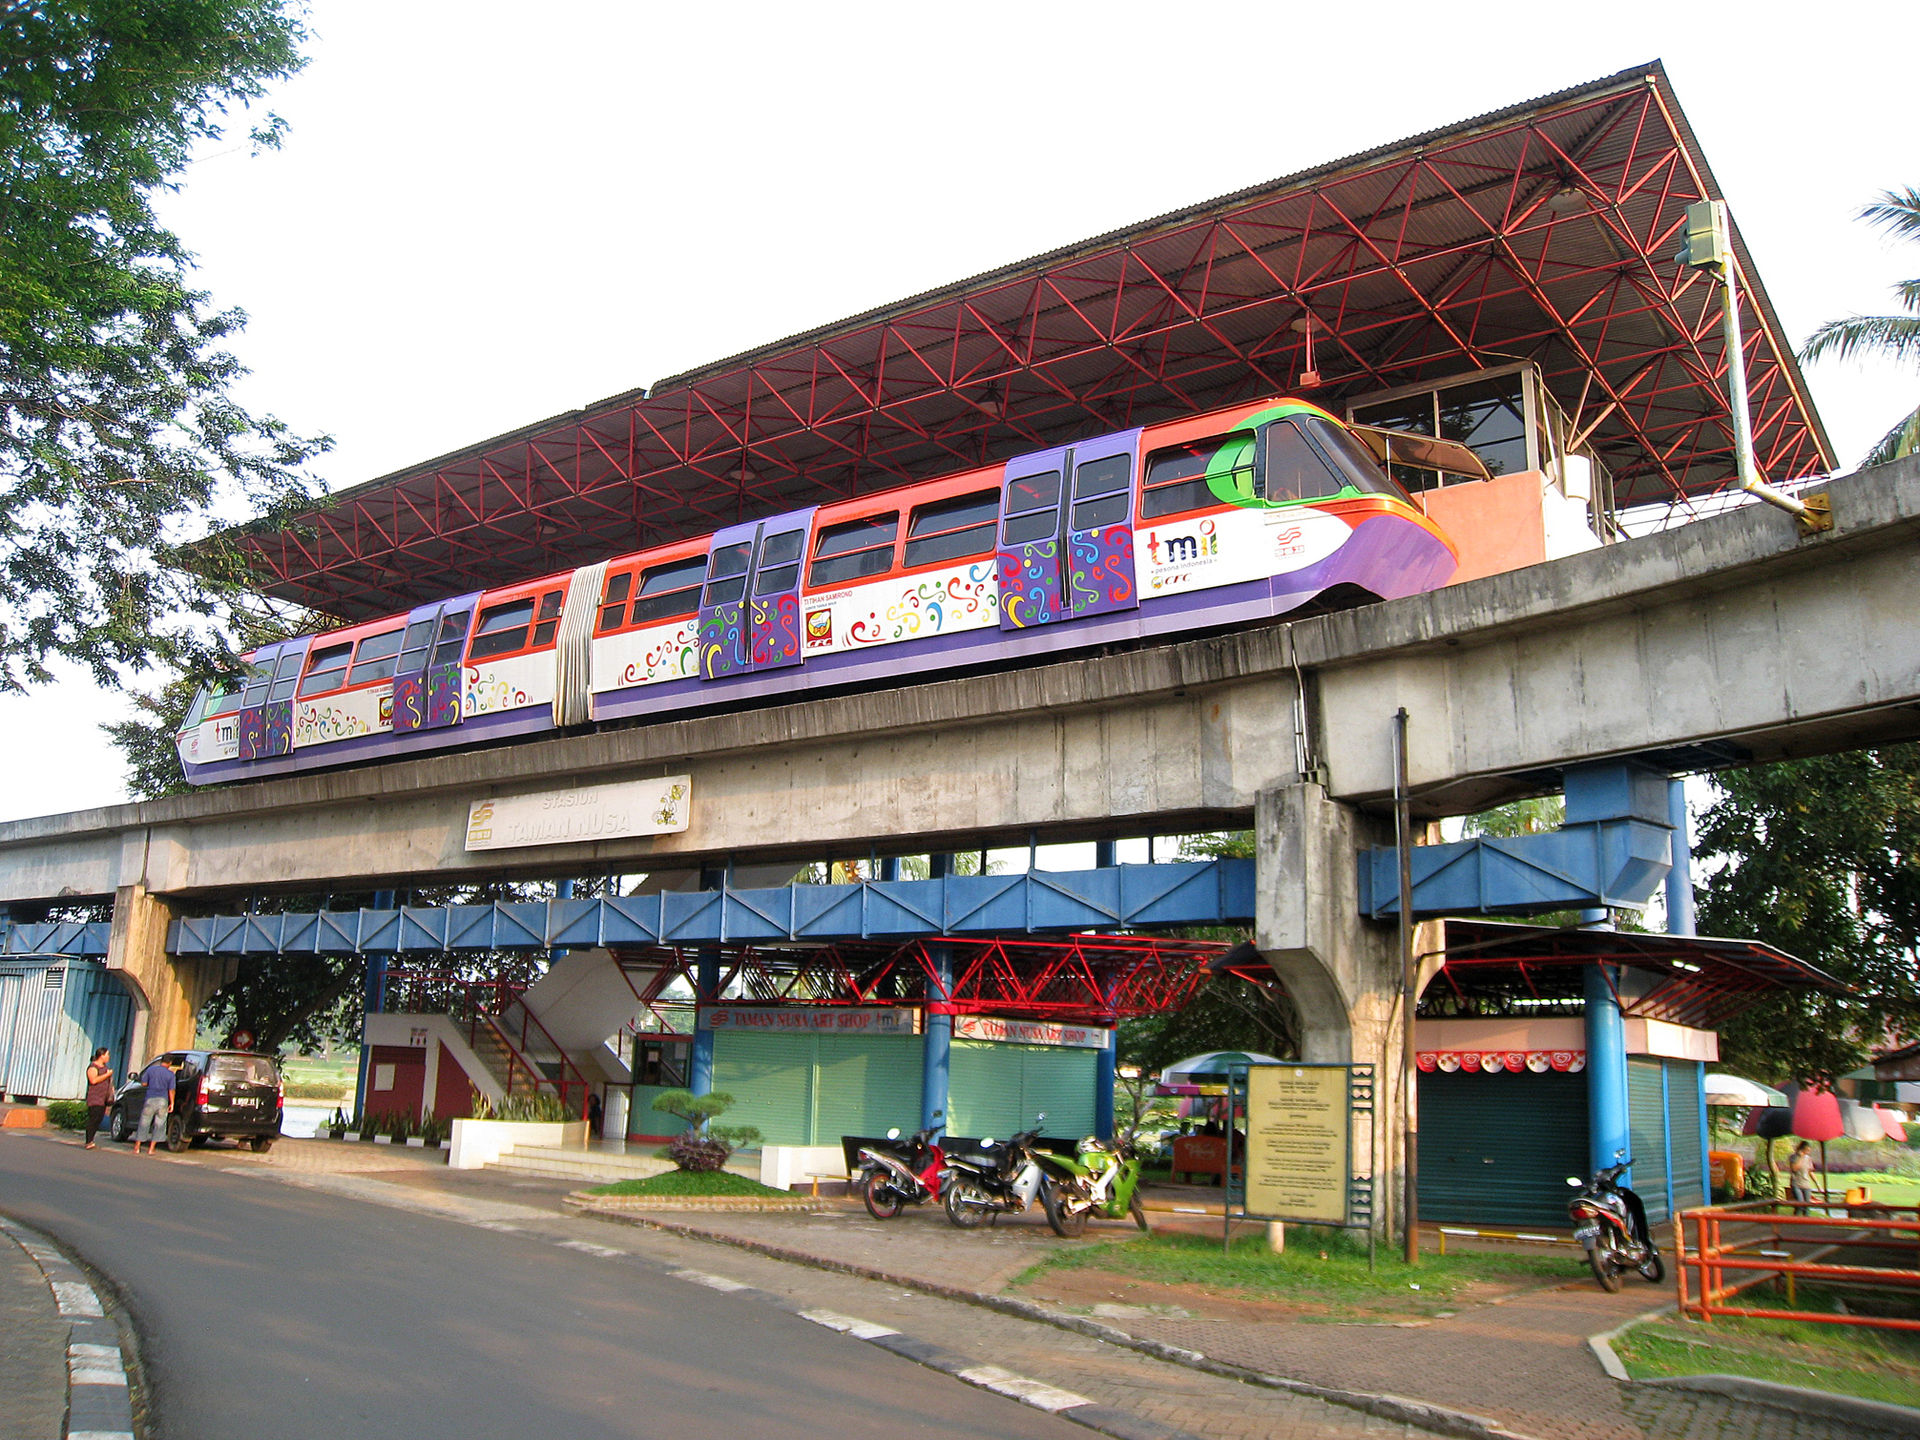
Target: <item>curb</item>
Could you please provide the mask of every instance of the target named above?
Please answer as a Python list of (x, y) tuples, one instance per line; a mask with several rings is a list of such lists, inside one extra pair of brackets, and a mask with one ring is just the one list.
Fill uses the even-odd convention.
[(627, 1196), (590, 1196), (582, 1192), (570, 1192), (561, 1202), (568, 1210), (590, 1215), (619, 1219), (639, 1210), (690, 1213), (804, 1213), (823, 1212), (833, 1207), (833, 1200), (825, 1199), (740, 1196), (681, 1197)]
[(131, 1404), (131, 1368), (121, 1349), (119, 1334), (100, 1296), (82, 1269), (63, 1254), (51, 1238), (8, 1217), (0, 1217), (0, 1225), (38, 1265), (54, 1298), (60, 1319), (70, 1323), (66, 1350), (68, 1373), (65, 1440), (134, 1440)]
[(870, 1266), (827, 1259), (773, 1243), (711, 1233), (696, 1226), (641, 1214), (587, 1211), (609, 1221), (656, 1229), (688, 1238), (726, 1245), (779, 1260), (889, 1284), (1067, 1330), (1161, 1360), (1263, 1388), (1286, 1391), (1464, 1440), (1533, 1440), (1489, 1418), (1400, 1396), (1354, 1391), (1316, 1385), (1220, 1361), (1196, 1351), (1140, 1338), (1099, 1322), (1055, 1311), (1034, 1303), (898, 1275)]

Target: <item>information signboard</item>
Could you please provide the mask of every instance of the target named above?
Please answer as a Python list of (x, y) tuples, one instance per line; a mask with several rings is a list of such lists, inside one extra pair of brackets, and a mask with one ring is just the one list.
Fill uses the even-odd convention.
[(1245, 1212), (1251, 1217), (1340, 1226), (1352, 1225), (1351, 1073), (1346, 1065), (1259, 1065), (1250, 1067), (1246, 1077)]

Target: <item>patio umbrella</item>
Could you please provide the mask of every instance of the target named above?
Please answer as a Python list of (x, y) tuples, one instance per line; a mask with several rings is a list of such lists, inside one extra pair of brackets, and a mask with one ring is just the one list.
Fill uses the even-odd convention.
[(1723, 1074), (1710, 1074), (1705, 1077), (1705, 1098), (1708, 1105), (1783, 1107), (1788, 1103), (1785, 1093), (1741, 1077)]
[(1898, 1112), (1876, 1105), (1875, 1109), (1881, 1121), (1887, 1139), (1900, 1143), (1905, 1143), (1907, 1138), (1903, 1116)]
[(1826, 1090), (1800, 1089), (1793, 1095), (1792, 1118), (1792, 1133), (1802, 1139), (1816, 1141), (1820, 1144), (1822, 1188), (1823, 1196), (1828, 1189), (1827, 1140), (1843, 1137), (1846, 1132), (1838, 1097)]
[(1886, 1139), (1886, 1132), (1880, 1111), (1874, 1106), (1843, 1098), (1841, 1103), (1843, 1125), (1847, 1138), (1870, 1142)]
[(1231, 1067), (1252, 1064), (1283, 1064), (1277, 1057), (1251, 1052), (1209, 1052), (1179, 1060), (1161, 1072), (1161, 1083), (1165, 1085), (1225, 1082)]

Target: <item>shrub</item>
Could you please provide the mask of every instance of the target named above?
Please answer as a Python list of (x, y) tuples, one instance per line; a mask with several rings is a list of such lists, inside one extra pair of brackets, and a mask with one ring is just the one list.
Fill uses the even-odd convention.
[(48, 1124), (68, 1130), (84, 1130), (87, 1117), (87, 1107), (83, 1101), (71, 1100), (53, 1100), (47, 1102), (44, 1107)]
[(754, 1126), (716, 1126), (711, 1121), (733, 1105), (733, 1097), (723, 1091), (697, 1096), (684, 1089), (667, 1090), (655, 1098), (651, 1107), (654, 1111), (669, 1114), (686, 1121), (691, 1128), (667, 1146), (667, 1156), (681, 1169), (698, 1172), (721, 1169), (735, 1149), (760, 1143), (762, 1133)]
[(718, 1171), (723, 1169), (734, 1148), (724, 1140), (702, 1136), (698, 1131), (689, 1130), (674, 1138), (665, 1148), (667, 1157), (681, 1170), (696, 1173)]

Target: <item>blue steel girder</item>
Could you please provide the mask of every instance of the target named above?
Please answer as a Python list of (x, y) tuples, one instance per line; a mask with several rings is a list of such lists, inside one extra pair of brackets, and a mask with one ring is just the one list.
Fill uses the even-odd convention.
[(380, 953), (415, 954), (602, 946), (606, 948), (915, 938), (945, 935), (1062, 934), (1085, 930), (1252, 923), (1255, 864), (1242, 858), (994, 876), (952, 876), (921, 881), (883, 881), (443, 907), (179, 918), (169, 928), (167, 950), (175, 956)]
[[(1672, 831), (1666, 826), (1631, 817), (1564, 825), (1555, 831), (1519, 837), (1484, 837), (1411, 849), (1412, 912), (1416, 919), (1471, 914), (1521, 915), (1570, 908), (1642, 908), (1664, 879), (1670, 864)], [(1361, 914), (1377, 920), (1399, 915), (1398, 858), (1393, 848), (1364, 849), (1359, 856)]]
[(15, 923), (0, 927), (4, 940), (0, 944), (0, 956), (92, 958), (103, 958), (107, 954), (110, 922), (94, 922)]

